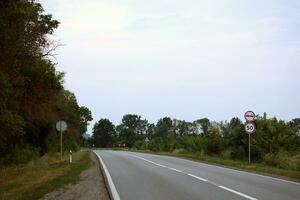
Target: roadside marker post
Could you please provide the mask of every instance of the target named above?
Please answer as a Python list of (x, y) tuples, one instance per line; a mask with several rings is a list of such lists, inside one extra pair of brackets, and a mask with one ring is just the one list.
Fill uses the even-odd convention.
[(251, 134), (253, 134), (255, 132), (256, 128), (254, 123), (253, 123), (255, 119), (255, 113), (252, 111), (247, 111), (244, 115), (244, 117), (246, 121), (245, 126), (245, 128), (246, 134), (247, 132), (249, 137), (248, 142), (248, 160), (250, 164), (251, 162)]
[(63, 149), (62, 147), (63, 143), (62, 145), (63, 138), (63, 134), (62, 136), (63, 130), (64, 132), (67, 128), (67, 123), (65, 121), (61, 120), (56, 123), (56, 128), (58, 132), (59, 130), (60, 134), (60, 142), (61, 158), (62, 161), (62, 153), (63, 155), (62, 150), (63, 152), (62, 148)]
[(72, 150), (70, 150), (70, 163), (72, 163)]

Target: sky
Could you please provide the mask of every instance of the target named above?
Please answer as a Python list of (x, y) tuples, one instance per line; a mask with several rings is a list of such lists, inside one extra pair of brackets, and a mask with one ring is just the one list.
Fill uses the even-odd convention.
[(229, 120), (233, 117), (241, 118), (247, 109), (261, 115), (266, 111), (270, 117), (275, 116), (281, 119), (290, 120), (300, 116), (300, 0), (153, 0), (149, 1), (129, 0), (40, 0), (45, 10), (61, 23), (54, 36), (63, 46), (56, 51), (57, 70), (66, 72), (65, 87), (75, 93), (79, 104), (86, 106), (92, 111), (94, 119), (89, 128), (89, 133), (93, 124), (101, 118), (107, 118), (116, 124), (120, 123), (124, 114), (138, 114), (152, 122), (156, 122), (160, 118), (167, 116), (188, 121), (192, 121), (205, 117), (215, 121)]

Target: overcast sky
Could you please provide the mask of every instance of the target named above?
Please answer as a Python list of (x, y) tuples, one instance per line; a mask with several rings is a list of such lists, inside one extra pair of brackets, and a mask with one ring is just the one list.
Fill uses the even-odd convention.
[(65, 46), (57, 50), (57, 69), (66, 72), (65, 87), (75, 93), (79, 103), (91, 109), (95, 121), (101, 118), (108, 118), (115, 123), (119, 123), (123, 115), (130, 113), (138, 114), (152, 122), (156, 122), (161, 117), (168, 116), (189, 121), (204, 117), (217, 121), (230, 119), (235, 116), (242, 118), (245, 111), (249, 109), (259, 114), (266, 112), (270, 115), (287, 120), (300, 116), (300, 0), (155, 0), (40, 0), (45, 10), (61, 23), (55, 35)]

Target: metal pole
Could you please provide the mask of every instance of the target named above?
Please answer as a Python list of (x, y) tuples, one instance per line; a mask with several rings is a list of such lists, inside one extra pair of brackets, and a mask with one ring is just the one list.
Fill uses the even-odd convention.
[(248, 151), (249, 155), (248, 154), (249, 157), (249, 165), (251, 161), (251, 145), (250, 138), (251, 140), (251, 135), (249, 132), (248, 136), (249, 134), (249, 153)]
[(62, 159), (62, 131), (60, 131), (61, 137), (61, 142), (60, 140), (61, 144), (61, 161)]
[(62, 159), (62, 123), (60, 121), (60, 131), (61, 137), (60, 140), (61, 138), (60, 144), (61, 142), (61, 161)]

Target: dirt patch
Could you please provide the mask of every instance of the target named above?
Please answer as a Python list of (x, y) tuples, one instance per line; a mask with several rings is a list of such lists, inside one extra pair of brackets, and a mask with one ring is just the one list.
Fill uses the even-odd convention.
[(54, 191), (45, 195), (42, 199), (43, 200), (99, 200), (110, 200), (100, 168), (98, 159), (97, 158), (94, 153), (90, 152), (90, 158), (92, 159), (93, 163), (92, 167), (91, 167), (87, 170), (82, 172), (80, 176), (81, 176), (81, 180), (79, 182), (74, 185), (69, 185), (63, 188)]

